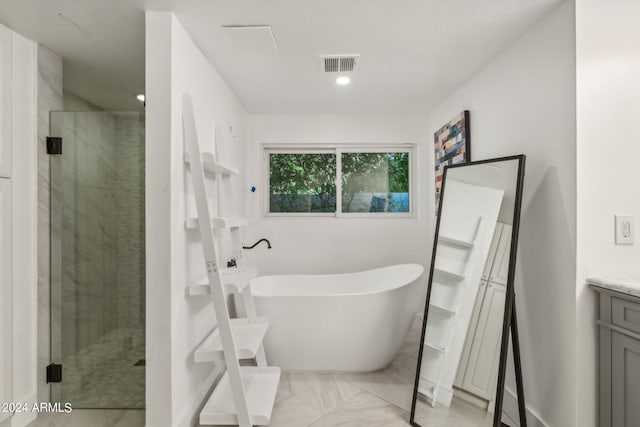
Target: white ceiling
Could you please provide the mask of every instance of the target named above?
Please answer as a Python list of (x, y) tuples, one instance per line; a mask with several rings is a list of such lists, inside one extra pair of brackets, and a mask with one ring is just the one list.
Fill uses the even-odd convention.
[[(429, 111), (480, 70), (562, 0), (138, 0), (0, 0), (0, 22), (51, 49), (65, 58), (64, 77), (65, 89), (106, 109), (117, 110), (140, 108), (132, 95), (144, 89), (144, 10), (172, 10), (251, 114), (326, 114), (419, 113)], [(335, 76), (321, 72), (319, 54), (361, 54), (358, 68), (352, 76), (352, 84), (345, 87), (335, 85)], [(270, 25), (278, 47), (263, 37), (268, 31), (227, 30), (221, 25)]]

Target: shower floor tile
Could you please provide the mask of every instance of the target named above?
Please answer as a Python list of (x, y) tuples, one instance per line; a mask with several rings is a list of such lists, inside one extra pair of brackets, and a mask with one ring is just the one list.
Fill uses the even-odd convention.
[(143, 409), (145, 405), (145, 367), (143, 363), (145, 357), (144, 336), (144, 329), (129, 329), (122, 328), (112, 330), (96, 342), (74, 355), (69, 356), (63, 359), (63, 380), (58, 386), (60, 390), (60, 402), (70, 402), (73, 408), (128, 409)]

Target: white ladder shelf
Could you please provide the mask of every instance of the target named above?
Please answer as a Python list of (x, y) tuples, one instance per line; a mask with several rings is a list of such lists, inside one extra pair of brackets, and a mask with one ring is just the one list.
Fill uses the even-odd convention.
[[(429, 307), (434, 309), (447, 317), (447, 321), (452, 323), (447, 338), (447, 342), (444, 346), (432, 343), (425, 342), (425, 346), (428, 351), (437, 353), (440, 366), (438, 370), (438, 379), (434, 381), (428, 378), (422, 377), (420, 378), (432, 384), (428, 389), (419, 384), (419, 390), (431, 400), (431, 406), (435, 407), (442, 381), (446, 356), (449, 349), (455, 328), (455, 318), (460, 305), (462, 296), (459, 284), (467, 278), (465, 272), (460, 273), (438, 268), (434, 268), (435, 274), (455, 282), (454, 286), (458, 286), (456, 290), (457, 295), (455, 304), (453, 308), (446, 307), (441, 305), (430, 303)], [(438, 242), (467, 251), (466, 263), (468, 261), (475, 246), (475, 242), (478, 236), (483, 217), (478, 217), (474, 234), (473, 240), (466, 240), (441, 234), (438, 237)]]
[[(200, 152), (192, 103), (189, 95), (183, 94), (183, 122), (186, 148), (185, 161), (190, 167), (198, 217), (187, 219), (185, 228), (199, 230), (204, 252), (204, 259), (207, 275), (202, 281), (187, 287), (187, 295), (209, 295), (212, 299), (217, 322), (217, 326), (196, 350), (194, 356), (196, 362), (212, 362), (222, 353), (226, 366), (226, 370), (200, 414), (200, 425), (237, 425), (244, 427), (269, 424), (280, 377), (280, 368), (267, 366), (262, 341), (268, 327), (268, 318), (257, 316), (249, 281), (258, 274), (256, 268), (246, 268), (240, 236), (240, 228), (248, 224), (247, 220), (240, 218), (212, 218), (206, 197), (205, 172), (221, 178), (237, 174), (237, 170), (219, 163), (213, 154)], [(220, 269), (213, 228), (230, 228), (237, 269)], [(230, 319), (224, 292), (234, 292), (242, 296), (247, 318)], [(255, 357), (258, 367), (241, 367), (238, 360)]]

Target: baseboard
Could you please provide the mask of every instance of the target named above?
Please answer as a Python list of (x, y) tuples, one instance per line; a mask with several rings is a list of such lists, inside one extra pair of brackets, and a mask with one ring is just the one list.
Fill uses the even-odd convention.
[(190, 427), (199, 425), (199, 415), (215, 385), (216, 385), (224, 371), (221, 367), (225, 367), (223, 363), (216, 363), (216, 368), (213, 369), (202, 383), (198, 391), (194, 397), (191, 404), (185, 409), (175, 425), (177, 427)]
[[(505, 385), (503, 403), (503, 414), (507, 416), (512, 422), (512, 427), (520, 427), (517, 395)], [(533, 411), (528, 405), (526, 405), (527, 423), (529, 427), (549, 427), (541, 418), (538, 414)]]
[(483, 410), (488, 411), (489, 403), (487, 400), (476, 396), (473, 394), (466, 391), (466, 390), (455, 387), (453, 393), (454, 397), (479, 408)]
[(520, 423), (513, 420), (503, 411), (501, 418), (501, 427), (511, 427), (518, 426), (519, 424)]

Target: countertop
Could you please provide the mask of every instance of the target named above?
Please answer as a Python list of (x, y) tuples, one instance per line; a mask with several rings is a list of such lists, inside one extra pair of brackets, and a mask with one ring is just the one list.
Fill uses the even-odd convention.
[(590, 286), (604, 289), (621, 293), (640, 298), (640, 281), (631, 280), (629, 279), (619, 279), (596, 277), (587, 278), (587, 282)]

